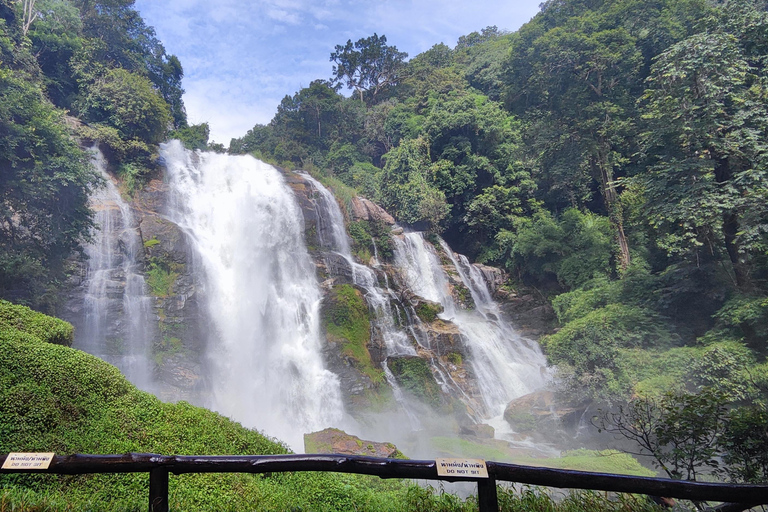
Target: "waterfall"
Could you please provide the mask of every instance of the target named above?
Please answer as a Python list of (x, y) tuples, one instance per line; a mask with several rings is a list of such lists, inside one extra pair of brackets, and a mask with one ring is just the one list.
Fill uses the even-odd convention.
[(84, 248), (88, 258), (84, 285), (85, 291), (81, 318), (74, 322), (79, 325), (73, 346), (97, 356), (117, 366), (132, 383), (145, 390), (152, 391), (150, 350), (155, 324), (152, 312), (152, 298), (147, 295), (145, 281), (140, 272), (143, 265), (143, 245), (130, 207), (122, 198), (117, 188), (106, 171), (106, 161), (97, 146), (92, 149), (92, 163), (103, 177), (106, 185), (94, 192), (90, 199), (91, 206), (95, 213), (95, 222), (97, 229), (94, 233), (92, 242)]
[(241, 422), (287, 442), (292, 448), (300, 450), (303, 445), (302, 434), (339, 424), (344, 416), (338, 378), (324, 367), (321, 354), (322, 342), (319, 327), (320, 290), (315, 277), (315, 269), (303, 241), (303, 218), (294, 196), (276, 169), (249, 156), (234, 156), (186, 151), (177, 140), (161, 146), (161, 155), (166, 165), (170, 190), (169, 217), (189, 235), (196, 258), (204, 268), (205, 286), (203, 292), (212, 328), (206, 356), (211, 392), (210, 407)]
[(400, 267), (406, 283), (415, 293), (429, 300), (441, 303), (445, 311), (439, 316), (456, 324), (469, 351), (468, 361), (477, 381), (485, 410), (483, 415), (488, 419), (500, 416), (508, 402), (515, 398), (546, 386), (546, 361), (537, 344), (519, 335), (511, 325), (505, 321), (478, 271), (463, 256), (458, 258), (441, 239), (440, 243), (444, 253), (450, 260), (462, 283), (471, 293), (475, 306), (472, 310), (461, 309), (450, 293), (449, 278), (435, 249), (426, 241), (421, 233), (407, 233), (400, 239), (396, 239), (395, 254), (396, 264)]
[[(522, 337), (504, 320), (478, 269), (470, 264), (464, 256), (456, 256), (441, 239), (442, 250), (452, 263), (456, 273), (472, 295), (476, 308), (471, 311), (463, 310), (451, 296), (449, 278), (435, 249), (425, 241), (421, 233), (406, 233), (402, 239), (396, 238), (395, 264), (409, 289), (421, 297), (441, 304), (444, 309), (441, 318), (455, 323), (469, 352), (468, 360), (475, 378), (484, 410), (478, 419), (488, 420), (501, 416), (509, 401), (544, 386), (546, 361), (537, 344)], [(410, 315), (407, 322), (411, 337), (395, 324), (394, 317), (399, 312), (390, 306), (397, 300), (392, 290), (379, 287), (374, 270), (353, 261), (341, 211), (334, 197), (324, 186), (308, 175), (301, 174), (316, 190), (315, 205), (319, 224), (318, 233), (322, 247), (342, 255), (350, 266), (354, 284), (365, 291), (366, 299), (375, 316), (374, 328), (378, 329), (387, 346), (387, 357), (417, 354), (412, 339), (426, 349), (430, 349), (413, 328), (414, 323), (421, 321), (414, 315)], [(438, 358), (433, 357), (429, 362), (436, 381), (446, 392), (461, 399), (474, 406), (474, 401), (452, 378)], [(397, 383), (386, 367), (387, 382), (394, 388), (398, 397)], [(405, 402), (398, 399), (408, 412)]]
[(391, 304), (397, 300), (393, 291), (388, 288), (384, 289), (379, 286), (376, 274), (370, 267), (356, 263), (352, 256), (342, 213), (334, 196), (328, 189), (308, 174), (302, 172), (301, 176), (316, 190), (315, 206), (319, 226), (318, 233), (320, 242), (324, 249), (331, 250), (342, 256), (351, 270), (353, 283), (364, 290), (366, 300), (374, 316), (372, 328), (376, 330), (385, 343), (388, 356), (405, 355), (416, 356), (416, 351), (409, 340), (408, 335), (396, 326), (394, 318), (398, 314)]

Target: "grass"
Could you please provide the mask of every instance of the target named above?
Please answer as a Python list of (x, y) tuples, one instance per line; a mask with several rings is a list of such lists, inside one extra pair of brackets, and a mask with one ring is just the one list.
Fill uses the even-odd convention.
[(442, 397), (440, 389), (432, 373), (428, 363), (423, 358), (412, 356), (414, 357), (390, 357), (387, 361), (388, 366), (401, 388), (420, 399), (425, 403), (437, 409), (442, 405)]
[[(55, 319), (3, 304), (5, 328), (0, 337), (0, 453), (29, 451), (54, 452), (58, 454), (150, 452), (164, 454), (287, 454), (286, 446), (218, 414), (186, 403), (167, 404), (131, 385), (116, 368), (95, 357), (69, 347), (48, 343), (33, 333), (45, 334), (43, 324), (59, 325)], [(347, 511), (420, 512), (424, 510), (458, 512), (478, 510), (474, 496), (465, 499), (399, 480), (385, 480), (368, 476), (308, 472), (261, 475), (241, 474), (195, 474), (171, 476), (169, 498), (171, 510), (198, 511)], [(47, 474), (0, 474), (0, 512), (143, 511), (147, 508), (148, 474), (104, 474), (71, 476)], [(553, 512), (655, 510), (629, 496), (616, 502), (596, 493), (577, 493), (557, 502), (543, 491), (527, 488), (520, 490), (502, 489), (499, 497), (502, 511), (540, 510)], [(17, 311), (18, 318), (6, 312)], [(21, 331), (7, 325), (20, 325)]]
[(641, 476), (656, 476), (655, 472), (643, 466), (631, 455), (614, 450), (587, 450), (583, 449), (563, 452), (560, 457), (545, 458), (523, 457), (516, 455), (505, 449), (503, 443), (497, 442), (492, 445), (474, 442), (463, 439), (444, 437), (433, 437), (431, 441), (434, 449), (446, 456), (479, 458), (493, 461), (552, 468)]
[(176, 268), (177, 264), (166, 264), (160, 261), (156, 258), (150, 258), (149, 267), (146, 273), (146, 282), (153, 296), (162, 298), (166, 298), (174, 294), (174, 286), (179, 276), (179, 273)]

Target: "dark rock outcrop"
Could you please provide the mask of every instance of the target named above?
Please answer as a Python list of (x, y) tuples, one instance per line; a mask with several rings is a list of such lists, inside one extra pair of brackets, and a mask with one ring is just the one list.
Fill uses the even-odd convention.
[[(199, 265), (192, 259), (187, 237), (183, 230), (164, 216), (168, 195), (167, 185), (159, 180), (153, 180), (134, 197), (133, 205), (145, 251), (146, 263), (145, 267), (150, 291), (154, 296), (157, 325), (157, 335), (152, 344), (153, 357), (157, 365), (154, 372), (155, 378), (159, 385), (159, 393), (164, 399), (173, 400), (183, 399), (193, 400), (201, 389), (202, 359), (206, 349), (207, 331), (199, 298), (201, 287)], [(152, 272), (162, 275), (168, 286), (162, 289), (152, 286)]]

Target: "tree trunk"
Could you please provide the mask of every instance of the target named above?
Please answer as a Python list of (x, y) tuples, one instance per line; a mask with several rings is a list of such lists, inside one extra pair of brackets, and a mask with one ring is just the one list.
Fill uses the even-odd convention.
[[(722, 229), (724, 238), (724, 244), (734, 272), (737, 287), (742, 291), (749, 291), (750, 287), (750, 283), (749, 274), (746, 263), (742, 262), (740, 258), (737, 237), (739, 229), (738, 216), (733, 210), (729, 210), (723, 213)], [(718, 184), (723, 184), (732, 178), (732, 173), (730, 168), (730, 164), (727, 158), (719, 159), (715, 172), (715, 177)]]
[(732, 265), (734, 272), (736, 283), (739, 289), (743, 291), (748, 291), (750, 287), (749, 273), (745, 263), (740, 260), (738, 246), (736, 239), (738, 231), (738, 219), (735, 213), (731, 212), (726, 212), (723, 217), (723, 230), (725, 247)]
[(597, 165), (601, 183), (602, 193), (607, 211), (612, 224), (616, 232), (616, 237), (620, 248), (619, 261), (619, 265), (622, 271), (627, 269), (630, 265), (631, 261), (628, 242), (623, 225), (623, 213), (619, 204), (617, 206), (618, 195), (615, 188), (615, 184), (612, 178), (612, 173), (604, 153), (605, 152), (599, 151)]
[(35, 0), (23, 0), (22, 4), (23, 12), (23, 20), (22, 31), (24, 36), (26, 36), (28, 32), (31, 25), (37, 16), (37, 12), (34, 10)]

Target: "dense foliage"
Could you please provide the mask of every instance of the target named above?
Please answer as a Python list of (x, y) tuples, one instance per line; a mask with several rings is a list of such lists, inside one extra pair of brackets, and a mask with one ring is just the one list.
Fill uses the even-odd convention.
[[(768, 353), (768, 174), (768, 4), (763, 0), (657, 0), (548, 0), (535, 18), (513, 34), (489, 27), (461, 38), (454, 49), (439, 43), (397, 69), (397, 78), (379, 93), (342, 97), (330, 81), (318, 80), (282, 102), (275, 119), (230, 142), (231, 153), (251, 152), (289, 167), (301, 166), (338, 180), (385, 206), (401, 224), (442, 233), (453, 248), (477, 260), (505, 267), (519, 285), (534, 288), (553, 303), (562, 329), (541, 341), (557, 372), (558, 388), (574, 402), (626, 403), (632, 396), (659, 396), (667, 391), (696, 392), (707, 387), (726, 393), (729, 410), (756, 403), (755, 415), (764, 414), (767, 396), (766, 357)], [(363, 46), (387, 44), (382, 35), (338, 46), (330, 58), (338, 64), (342, 55), (364, 64)], [(355, 87), (344, 67), (336, 66), (333, 80)]]

